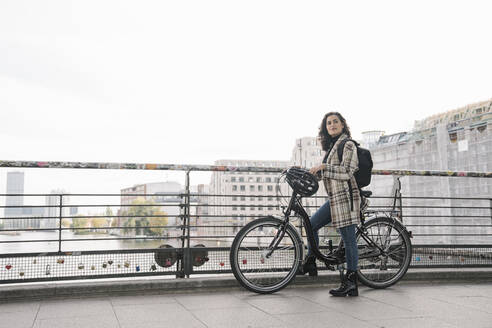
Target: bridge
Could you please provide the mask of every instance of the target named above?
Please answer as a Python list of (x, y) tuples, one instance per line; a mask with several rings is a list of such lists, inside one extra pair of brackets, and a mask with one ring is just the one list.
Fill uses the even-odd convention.
[[(232, 278), (228, 258), (230, 242), (240, 227), (259, 215), (232, 215), (229, 210), (235, 205), (229, 201), (238, 198), (237, 206), (253, 207), (281, 215), (281, 206), (259, 204), (258, 200), (272, 198), (280, 202), (282, 198), (276, 191), (284, 191), (281, 186), (270, 192), (246, 194), (240, 191), (231, 193), (190, 192), (190, 172), (209, 171), (227, 177), (243, 173), (276, 175), (281, 168), (176, 165), (125, 163), (81, 163), (0, 161), (0, 168), (48, 169), (53, 168), (80, 169), (179, 170), (185, 173), (185, 191), (158, 195), (134, 193), (129, 196), (160, 201), (122, 204), (120, 194), (4, 194), (0, 197), (24, 197), (33, 203), (1, 206), (6, 209), (18, 208), (29, 209), (21, 216), (2, 216), (3, 226), (0, 230), (0, 303), (0, 328), (7, 323), (9, 327), (128, 327), (164, 326), (177, 327), (288, 327), (303, 324), (326, 327), (330, 321), (336, 326), (373, 327), (411, 327), (415, 326), (450, 327), (490, 327), (491, 309), (489, 305), (492, 288), (492, 202), (490, 195), (418, 196), (402, 196), (395, 187), (389, 195), (377, 195), (370, 200), (373, 213), (389, 213), (399, 218), (412, 232), (414, 249), (411, 268), (402, 282), (386, 290), (362, 289), (360, 298), (339, 300), (330, 298), (327, 292), (339, 279), (330, 272), (324, 270), (319, 278), (298, 277), (292, 286), (274, 295), (254, 295), (239, 289), (237, 282)], [(474, 172), (375, 170), (374, 175), (395, 177), (395, 184), (401, 183), (399, 177), (439, 177), (443, 179), (473, 179), (482, 182), (492, 177), (492, 173)], [(67, 211), (75, 206), (89, 208), (114, 208), (119, 210), (114, 214), (76, 216)], [(305, 199), (305, 207), (315, 210), (324, 199), (323, 195)], [(105, 219), (104, 225), (73, 225), (78, 220)], [(49, 205), (37, 205), (35, 198), (55, 197), (56, 203)], [(322, 240), (339, 238), (329, 227), (321, 235)], [(48, 208), (51, 215), (35, 216), (33, 208)], [(136, 209), (153, 208), (149, 213)]]

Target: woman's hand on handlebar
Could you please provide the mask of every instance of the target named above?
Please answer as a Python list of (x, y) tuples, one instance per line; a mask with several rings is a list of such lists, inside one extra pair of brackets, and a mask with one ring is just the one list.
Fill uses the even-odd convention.
[(313, 167), (309, 170), (310, 173), (314, 175), (316, 175), (323, 170), (324, 166), (322, 163), (321, 165)]

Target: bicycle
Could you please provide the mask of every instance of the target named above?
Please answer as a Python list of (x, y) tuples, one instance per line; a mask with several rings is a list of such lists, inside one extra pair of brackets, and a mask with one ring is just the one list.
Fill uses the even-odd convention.
[[(334, 251), (330, 242), (327, 255), (323, 254), (315, 242), (309, 217), (301, 203), (302, 197), (311, 196), (318, 190), (318, 179), (306, 170), (294, 167), (283, 172), (277, 181), (284, 177), (293, 191), (288, 205), (283, 211), (283, 217), (266, 216), (247, 223), (236, 235), (231, 247), (230, 256), (231, 268), (235, 277), (242, 286), (251, 291), (263, 294), (273, 293), (287, 286), (295, 277), (303, 260), (304, 245), (300, 234), (289, 221), (293, 213), (301, 218), (306, 230), (307, 240), (315, 257), (326, 265), (329, 270), (339, 270), (342, 277), (344, 273), (345, 253), (342, 239)], [(412, 255), (411, 234), (393, 213), (380, 214), (367, 210), (367, 198), (371, 196), (372, 192), (361, 190), (362, 204), (366, 205), (361, 207), (361, 222), (357, 227), (356, 235), (359, 253), (358, 278), (361, 283), (369, 287), (379, 289), (386, 288), (398, 282), (406, 273), (410, 264)]]

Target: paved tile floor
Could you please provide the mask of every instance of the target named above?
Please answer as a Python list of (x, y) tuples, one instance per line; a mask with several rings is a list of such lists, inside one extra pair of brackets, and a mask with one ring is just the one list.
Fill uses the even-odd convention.
[(21, 327), (43, 327), (55, 328), (88, 327), (92, 328), (105, 327), (174, 327), (228, 327), (373, 327), (398, 328), (417, 327), (421, 328), (454, 327), (492, 328), (492, 283), (476, 284), (427, 284), (402, 283), (385, 290), (361, 288), (359, 298), (334, 298), (329, 296), (328, 291), (329, 287), (303, 287), (289, 288), (272, 295), (258, 295), (238, 289), (216, 292), (178, 293), (174, 294), (118, 296), (77, 299), (56, 299), (28, 302), (17, 302), (0, 304), (0, 327), (16, 328)]

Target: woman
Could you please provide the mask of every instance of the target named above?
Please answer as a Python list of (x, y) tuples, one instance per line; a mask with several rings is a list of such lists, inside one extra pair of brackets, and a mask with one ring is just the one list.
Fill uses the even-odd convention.
[[(347, 262), (347, 272), (338, 289), (329, 290), (333, 296), (358, 296), (357, 275), (358, 251), (356, 239), (356, 226), (360, 220), (360, 195), (354, 175), (358, 168), (357, 146), (351, 141), (345, 142), (341, 164), (337, 153), (339, 145), (343, 139), (352, 138), (346, 121), (339, 112), (330, 112), (325, 115), (321, 124), (319, 134), (322, 148), (326, 153), (321, 165), (311, 168), (309, 171), (322, 179), (328, 196), (328, 201), (318, 209), (314, 215), (310, 218), (316, 243), (319, 243), (318, 230), (331, 222), (341, 235), (345, 246), (345, 254)], [(317, 275), (316, 259), (309, 249), (307, 261), (303, 266), (303, 273), (309, 272), (310, 275)]]

